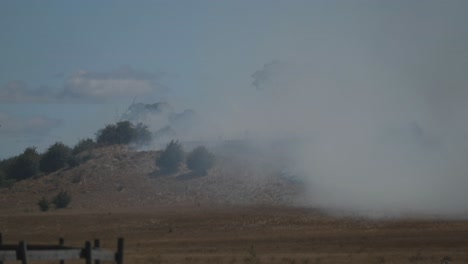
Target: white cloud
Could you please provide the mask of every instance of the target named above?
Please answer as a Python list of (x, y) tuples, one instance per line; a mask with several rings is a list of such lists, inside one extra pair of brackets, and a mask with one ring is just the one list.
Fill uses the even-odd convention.
[(63, 93), (63, 98), (70, 98), (82, 100), (101, 101), (110, 98), (136, 96), (143, 96), (159, 91), (161, 86), (157, 83), (158, 75), (144, 72), (138, 72), (128, 66), (109, 72), (94, 72), (82, 70), (75, 72), (72, 76), (67, 79)]
[(123, 97), (147, 96), (159, 91), (161, 91), (162, 85), (157, 82), (160, 75), (141, 71), (137, 71), (129, 66), (125, 66), (108, 72), (96, 72), (84, 70), (80, 70), (73, 73), (67, 77), (62, 88), (56, 89), (46, 86), (42, 86), (36, 89), (29, 89), (25, 82), (17, 80), (9, 82), (0, 88), (0, 102), (13, 103), (29, 103), (33, 102), (38, 103), (63, 102), (98, 102)]

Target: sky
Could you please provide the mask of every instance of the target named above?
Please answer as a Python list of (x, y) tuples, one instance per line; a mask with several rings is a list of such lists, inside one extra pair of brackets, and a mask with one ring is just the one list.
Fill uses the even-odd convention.
[[(177, 107), (209, 112), (218, 107), (237, 109), (237, 98), (249, 98), (252, 92), (252, 74), (264, 65), (276, 60), (294, 63), (306, 63), (313, 67), (326, 63), (332, 67), (342, 61), (349, 63), (356, 60), (352, 70), (365, 70), (368, 65), (384, 60), (393, 65), (398, 65), (401, 72), (418, 70), (423, 74), (446, 69), (433, 69), (434, 62), (442, 65), (456, 63), (466, 67), (467, 34), (465, 11), (467, 7), (466, 1), (299, 1), (225, 1), (204, 0), (196, 1), (5, 1), (0, 3), (0, 104), (0, 159), (19, 153), (28, 146), (35, 146), (42, 150), (57, 140), (73, 146), (80, 138), (93, 137), (95, 132), (105, 124), (115, 122), (133, 100), (146, 103), (168, 101)], [(441, 45), (445, 51), (439, 56)]]

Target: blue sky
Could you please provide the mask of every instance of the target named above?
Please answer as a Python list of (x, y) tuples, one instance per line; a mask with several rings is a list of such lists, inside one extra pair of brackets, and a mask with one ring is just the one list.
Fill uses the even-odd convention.
[(0, 159), (18, 154), (28, 146), (35, 146), (42, 150), (58, 140), (73, 146), (79, 139), (94, 136), (94, 132), (108, 123), (114, 123), (136, 96), (138, 102), (151, 103), (166, 100), (179, 109), (192, 108), (202, 113), (215, 112), (222, 108), (235, 108), (254, 93), (252, 74), (274, 60), (313, 67), (343, 68), (362, 78), (367, 70), (381, 70), (396, 78), (396, 82), (421, 86), (425, 83), (456, 84), (452, 90), (465, 89), (467, 82), (465, 78), (468, 62), (468, 15), (468, 1), (366, 1), (362, 0), (320, 1), (201, 0), (196, 1), (17, 1), (0, 1)]

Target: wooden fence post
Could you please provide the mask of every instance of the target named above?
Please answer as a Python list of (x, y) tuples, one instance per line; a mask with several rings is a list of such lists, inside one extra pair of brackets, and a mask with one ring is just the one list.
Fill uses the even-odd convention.
[(124, 239), (122, 238), (118, 238), (118, 245), (116, 257), (116, 264), (123, 264), (124, 260)]
[[(94, 248), (96, 249), (100, 249), (100, 240), (98, 239), (94, 239)], [(95, 260), (95, 264), (99, 264), (102, 262), (99, 260)]]
[[(0, 250), (2, 248), (3, 242), (3, 235), (4, 234), (0, 233)], [(0, 264), (3, 264), (3, 261), (0, 261)]]
[[(64, 238), (60, 237), (62, 238), (59, 238), (59, 246), (62, 247), (64, 246)], [(60, 259), (60, 263), (59, 261), (60, 264), (65, 264), (65, 260), (64, 259)]]
[(85, 246), (85, 250), (86, 264), (93, 264), (93, 260), (92, 251), (91, 242), (87, 241), (86, 240)]
[(25, 241), (20, 241), (18, 251), (18, 256), (20, 259), (22, 264), (28, 264), (27, 247), (27, 245)]

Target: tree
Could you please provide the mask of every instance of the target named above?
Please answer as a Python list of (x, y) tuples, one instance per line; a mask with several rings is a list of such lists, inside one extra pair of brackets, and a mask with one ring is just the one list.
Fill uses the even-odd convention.
[(82, 139), (73, 147), (72, 154), (75, 155), (80, 153), (84, 151), (91, 150), (94, 148), (95, 148), (96, 144), (93, 139), (87, 138), (89, 139)]
[(135, 126), (129, 121), (122, 121), (115, 124), (111, 124), (100, 130), (96, 133), (97, 137), (96, 141), (99, 145), (103, 146), (117, 144), (129, 144), (134, 142), (138, 144), (146, 143), (151, 140), (151, 134), (149, 131), (147, 126), (140, 123)]
[(116, 134), (115, 132), (116, 138), (116, 144), (128, 144), (135, 138), (136, 134), (136, 132), (131, 122), (127, 121), (121, 121), (123, 122), (118, 122), (116, 125)]
[(148, 128), (148, 126), (143, 124), (144, 123), (138, 123), (135, 128), (135, 136), (133, 140), (131, 141), (137, 145), (142, 145), (147, 144), (151, 141), (152, 137), (152, 135)]
[(18, 156), (14, 158), (8, 169), (9, 178), (17, 180), (22, 180), (33, 177), (39, 173), (39, 168), (40, 158), (41, 158), (34, 147), (30, 147), (25, 149), (23, 153)]
[(214, 165), (215, 159), (214, 155), (210, 152), (209, 152), (207, 148), (203, 146), (199, 146), (191, 151), (187, 156), (187, 161), (186, 159), (187, 166), (189, 169), (201, 175), (205, 175), (210, 168)]
[(40, 199), (37, 203), (37, 206), (38, 204), (40, 210), (44, 212), (49, 210), (50, 208), (50, 202), (44, 197)]
[(7, 177), (6, 173), (4, 171), (0, 170), (0, 188), (7, 187), (11, 187), (14, 182), (15, 181)]
[(172, 140), (161, 153), (159, 157), (158, 157), (156, 161), (156, 165), (160, 167), (161, 171), (168, 174), (177, 172), (181, 163), (183, 162), (184, 158), (184, 152), (181, 144), (176, 140)]
[(99, 130), (96, 134), (96, 141), (98, 145), (108, 145), (117, 144), (116, 125), (114, 124), (109, 124), (104, 128)]
[(13, 165), (17, 157), (10, 157), (12, 158), (5, 159), (0, 161), (0, 187), (9, 187), (13, 184), (15, 180), (10, 177), (12, 175), (11, 172), (12, 165)]
[(71, 201), (71, 196), (66, 191), (62, 191), (56, 195), (52, 200), (52, 202), (55, 206), (57, 209), (66, 208), (69, 204)]
[(40, 161), (40, 170), (45, 173), (50, 173), (58, 170), (66, 166), (68, 161), (70, 160), (71, 154), (71, 149), (67, 146), (60, 142), (56, 142), (55, 144), (51, 145), (43, 155)]

